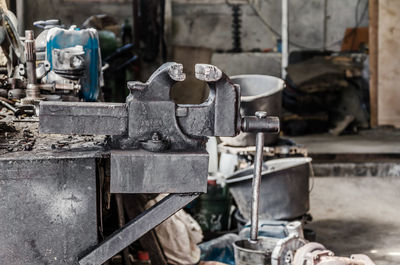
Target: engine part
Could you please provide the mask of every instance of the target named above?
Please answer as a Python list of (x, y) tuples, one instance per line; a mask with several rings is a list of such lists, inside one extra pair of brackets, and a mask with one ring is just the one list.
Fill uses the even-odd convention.
[(32, 30), (28, 30), (26, 31), (25, 32), (25, 46), (26, 66), (28, 83), (32, 84), (36, 84), (37, 83), (36, 76), (36, 54), (34, 38), (34, 34)]
[(59, 19), (49, 19), (51, 20), (39, 21), (35, 21), (33, 24), (34, 26), (43, 30), (38, 36), (35, 41), (36, 47), (36, 54), (39, 65), (40, 63), (46, 60), (46, 55), (47, 37), (48, 31), (52, 28), (56, 27), (61, 28), (63, 28)]
[(312, 242), (305, 245), (298, 249), (294, 257), (292, 265), (376, 265), (368, 256), (361, 254), (352, 255), (350, 258), (344, 257), (340, 257), (336, 256), (332, 251), (328, 250), (322, 245), (316, 242)]
[(301, 247), (305, 245), (308, 242), (304, 238), (301, 222), (297, 221), (288, 224), (286, 227), (289, 233), (289, 236), (285, 238), (278, 241), (272, 253), (271, 260), (271, 265), (292, 265), (296, 251)]
[(205, 150), (206, 136), (236, 136), (241, 130), (251, 129), (252, 131), (274, 133), (279, 132), (278, 117), (259, 117), (260, 121), (254, 122), (254, 117), (240, 117), (240, 87), (232, 83), (224, 73), (213, 65), (197, 64), (195, 68), (196, 79), (207, 82), (210, 89), (209, 98), (203, 103), (198, 105), (186, 104), (175, 104), (170, 98), (170, 89), (177, 82), (185, 80), (182, 64), (166, 63), (156, 70), (146, 83), (138, 82), (127, 82), (130, 93), (125, 104), (105, 103), (40, 102), (39, 131), (43, 133), (79, 134), (103, 134), (112, 136), (110, 141), (111, 153), (111, 193), (170, 193), (166, 200), (174, 203), (162, 203), (156, 207), (166, 207), (161, 210), (150, 209), (150, 213), (155, 213), (152, 220), (145, 214), (133, 220), (81, 259), (79, 264), (101, 264), (149, 230), (196, 197), (192, 195), (185, 195), (188, 200), (184, 199), (176, 201), (183, 194), (206, 192), (208, 168), (208, 155)]
[(36, 70), (36, 54), (35, 45), (34, 34), (32, 30), (26, 30), (25, 33), (25, 49), (26, 67), (26, 71), (27, 79), (28, 83), (26, 87), (26, 97), (20, 100), (23, 105), (37, 105), (38, 102), (44, 98), (40, 98), (40, 88), (37, 83)]
[(8, 91), (8, 98), (12, 100), (18, 100), (26, 96), (25, 90), (23, 89), (15, 88), (17, 89), (12, 89)]
[[(49, 29), (42, 32), (38, 37), (40, 41), (40, 50), (43, 50), (43, 45), (45, 45), (45, 59), (50, 63), (50, 72), (42, 81), (45, 83), (58, 83), (62, 84), (69, 83), (73, 83), (80, 86), (80, 97), (87, 101), (96, 101), (98, 96), (100, 87), (103, 85), (103, 78), (101, 68), (101, 57), (98, 34), (96, 30), (92, 28), (86, 29), (79, 29), (73, 26), (68, 29), (64, 29), (51, 23), (51, 25), (47, 25)], [(42, 43), (45, 38), (46, 42)]]
[(7, 67), (8, 77), (12, 77), (15, 71), (14, 67), (16, 67), (21, 63), (25, 63), (24, 49), (21, 41), (17, 32), (18, 22), (17, 24), (17, 19), (11, 11), (7, 10), (0, 9), (0, 17), (1, 21), (0, 34), (0, 44), (4, 54), (7, 59)]
[(234, 243), (235, 259), (235, 263), (239, 265), (262, 264), (270, 264), (274, 265), (283, 264), (291, 265), (295, 251), (300, 247), (307, 243), (303, 236), (302, 227), (302, 223), (298, 221), (291, 222), (286, 224), (281, 221), (262, 221), (260, 228), (261, 233), (256, 241), (251, 240), (249, 230), (247, 227), (242, 230), (239, 235), (242, 238), (246, 238), (243, 240), (239, 240)]

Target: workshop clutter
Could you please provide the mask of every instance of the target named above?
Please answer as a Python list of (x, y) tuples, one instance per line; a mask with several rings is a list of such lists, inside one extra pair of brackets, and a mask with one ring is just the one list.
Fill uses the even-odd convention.
[(1, 73), (2, 79), (0, 86), (0, 104), (8, 108), (17, 116), (24, 114), (29, 115), (38, 115), (38, 106), (40, 101), (97, 101), (103, 84), (103, 77), (100, 47), (97, 30), (92, 28), (81, 29), (73, 25), (68, 28), (57, 19), (42, 21), (36, 21), (34, 25), (42, 30), (35, 39), (34, 30), (26, 30), (24, 38), (16, 32), (17, 23), (12, 12), (0, 9), (1, 27), (9, 29), (4, 32), (5, 36), (1, 42), (1, 46), (7, 60), (7, 69)]
[[(363, 13), (358, 23), (360, 0), (355, 3), (355, 28), (346, 32), (343, 50), (351, 51), (363, 43), (361, 53), (337, 53), (328, 51), (329, 43), (346, 23), (329, 23), (329, 17), (339, 5), (302, 4), (298, 1), (228, 1), (158, 0), (104, 1), (53, 0), (46, 4), (20, 0), (0, 0), (0, 199), (0, 265), (38, 264), (69, 265), (375, 265), (367, 255), (346, 253), (354, 246), (342, 244), (352, 238), (360, 251), (390, 256), (379, 248), (361, 248), (361, 240), (354, 231), (375, 230), (370, 218), (374, 214), (355, 217), (349, 202), (348, 194), (366, 195), (352, 192), (357, 185), (341, 186), (343, 179), (332, 185), (329, 178), (314, 179), (321, 197), (315, 197), (313, 165), (326, 169), (321, 160), (334, 161), (333, 172), (339, 165), (362, 175), (361, 165), (341, 161), (354, 156), (379, 160), (392, 154), (375, 153), (370, 156), (332, 152), (317, 153), (310, 144), (310, 158), (306, 147), (297, 143), (311, 143), (316, 139), (286, 138), (306, 133), (330, 132), (333, 136), (369, 127), (368, 64), (377, 64), (372, 48), (369, 56), (365, 52), (368, 29), (358, 30), (369, 6), (366, 0)], [(288, 9), (295, 9), (307, 16), (322, 11), (324, 18), (324, 27), (310, 19), (299, 21), (303, 16), (289, 17)], [(310, 198), (322, 208), (311, 211)], [(362, 42), (355, 40), (357, 32), (363, 35)], [(258, 32), (262, 23), (269, 32)], [(376, 167), (362, 165), (369, 173)], [(38, 20), (53, 15), (58, 19)], [(281, 28), (276, 19), (282, 13)], [(289, 31), (289, 22), (298, 29)], [(384, 167), (394, 167), (391, 159)], [(371, 96), (371, 107), (378, 102)], [(342, 193), (331, 193), (332, 186)], [(232, 27), (231, 36), (225, 25)], [(232, 48), (226, 40), (232, 38)]]
[(360, 129), (368, 128), (369, 110), (369, 95), (368, 74), (364, 74), (368, 68), (368, 56), (364, 54), (354, 54), (342, 55), (300, 52), (294, 52), (291, 57), (294, 62), (287, 67), (287, 71), (288, 75), (286, 79), (287, 86), (283, 91), (283, 102), (284, 113), (282, 117), (282, 131), (287, 135), (300, 135), (308, 133), (318, 133), (330, 131), (334, 135), (339, 135), (345, 131), (350, 132), (356, 132)]
[[(207, 148), (211, 157), (220, 162), (218, 166), (213, 165), (208, 181), (208, 189), (213, 189), (213, 192), (201, 196), (197, 201), (205, 200), (214, 202), (213, 215), (197, 215), (209, 211), (209, 205), (198, 203), (194, 216), (199, 222), (207, 225), (204, 231), (205, 239), (213, 238), (200, 244), (201, 253), (201, 260), (208, 261), (215, 261), (235, 265), (264, 264), (268, 265), (341, 264), (346, 265), (355, 262), (366, 265), (374, 264), (366, 255), (354, 255), (350, 258), (338, 257), (318, 243), (308, 243), (315, 240), (315, 232), (305, 227), (313, 219), (308, 212), (310, 208), (309, 199), (313, 185), (314, 175), (311, 163), (311, 158), (307, 157), (307, 150), (288, 139), (276, 137), (274, 141), (269, 140), (265, 145), (256, 134), (248, 134), (247, 139), (243, 136), (239, 145), (237, 141), (231, 141), (240, 137), (220, 139), (224, 141), (215, 148), (216, 142), (212, 138)], [(268, 97), (279, 97), (283, 86), (283, 82), (277, 82), (278, 78), (272, 78), (265, 76), (252, 76), (244, 75), (239, 78), (247, 90), (254, 93), (254, 100), (243, 101), (243, 93), (241, 99), (241, 114), (246, 113), (245, 108), (253, 110), (259, 108), (262, 103), (269, 100)], [(218, 208), (217, 204), (224, 197), (228, 203), (226, 195), (228, 189), (233, 199), (232, 209), (229, 214), (226, 208)], [(231, 222), (226, 227), (226, 222), (213, 223), (213, 229), (209, 230), (209, 221), (222, 220), (227, 213)], [(280, 114), (280, 105), (268, 104), (268, 113)], [(269, 87), (272, 91), (266, 92), (259, 89)], [(262, 99), (257, 105), (258, 95), (263, 95)], [(215, 215), (223, 218), (215, 219)], [(257, 192), (256, 185), (260, 185)], [(255, 181), (259, 177), (259, 182)]]
[[(110, 198), (113, 193), (118, 210), (119, 231), (102, 234), (104, 240), (80, 258), (80, 263), (100, 264), (113, 258), (122, 251), (124, 260), (130, 260), (129, 246), (155, 227), (153, 240), (161, 247), (166, 260), (172, 264), (196, 264), (200, 260), (204, 262), (221, 262), (225, 264), (293, 264), (298, 249), (308, 244), (309, 238), (305, 238), (304, 227), (311, 219), (308, 213), (309, 206), (310, 176), (313, 176), (311, 162), (306, 149), (287, 139), (278, 138), (273, 144), (264, 144), (264, 133), (279, 133), (279, 117), (269, 115), (264, 111), (256, 111), (254, 116), (243, 116), (240, 112), (240, 86), (231, 82), (229, 77), (214, 65), (197, 64), (195, 68), (196, 78), (207, 83), (211, 91), (206, 104), (176, 104), (168, 97), (172, 84), (185, 80), (182, 64), (171, 62), (163, 65), (144, 83), (136, 81), (127, 83), (130, 93), (125, 103), (101, 103), (45, 101), (40, 102), (39, 133), (109, 135), (96, 153), (106, 154), (107, 166), (99, 166), (99, 172), (103, 172), (102, 183), (102, 196), (110, 205)], [(230, 146), (225, 143), (219, 144), (213, 137), (208, 146), (212, 158), (219, 161), (219, 165), (214, 162), (209, 165), (206, 150), (207, 136), (235, 136), (241, 132), (250, 132), (256, 139), (254, 146)], [(123, 197), (123, 193), (140, 194), (165, 193), (155, 198), (147, 197), (146, 211), (138, 215), (133, 215), (123, 207), (129, 201)], [(322, 262), (335, 255), (327, 250), (313, 250), (308, 250)], [(180, 210), (188, 204), (192, 216)], [(242, 220), (240, 226), (231, 221), (239, 219), (239, 215)], [(125, 213), (132, 221), (124, 222)], [(147, 255), (137, 253), (139, 260)], [(209, 192), (198, 199), (199, 193)], [(307, 254), (299, 260), (309, 258)]]

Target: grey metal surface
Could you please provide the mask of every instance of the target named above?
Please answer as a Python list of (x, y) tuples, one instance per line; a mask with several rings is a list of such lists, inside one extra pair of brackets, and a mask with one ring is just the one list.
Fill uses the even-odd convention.
[(0, 263), (10, 265), (41, 265), (45, 264), (66, 265), (76, 264), (78, 255), (83, 251), (97, 243), (96, 182), (96, 171), (95, 152), (77, 153), (70, 152), (66, 155), (53, 155), (27, 154), (15, 158), (5, 157), (0, 158), (0, 198), (2, 202), (0, 206)]
[(207, 192), (208, 157), (207, 151), (188, 152), (176, 152), (156, 153), (143, 150), (113, 150), (111, 153), (111, 186), (110, 188), (112, 193), (176, 193), (199, 192)]
[(154, 101), (144, 102), (135, 100), (129, 103), (129, 134), (130, 146), (133, 148), (140, 148), (140, 143), (151, 139), (153, 133), (156, 132), (160, 135), (161, 140), (167, 142), (170, 150), (187, 150), (194, 149), (194, 150), (203, 148), (206, 141), (205, 136), (198, 139), (191, 137), (182, 132), (181, 128), (178, 124), (175, 114), (175, 103), (168, 101)]
[(77, 134), (115, 135), (122, 135), (126, 133), (127, 127), (127, 120), (128, 116), (125, 104), (117, 103), (102, 103), (64, 102), (46, 102), (44, 101), (40, 103), (40, 114), (39, 133)]
[[(258, 219), (259, 209), (260, 191), (262, 174), (263, 160), (264, 132), (258, 132), (256, 135), (256, 153), (254, 159), (254, 169), (252, 185), (251, 217), (251, 221), (250, 240), (256, 243), (258, 236)], [(255, 114), (258, 120), (265, 119), (268, 113), (260, 111)]]
[[(266, 164), (269, 169), (262, 172), (262, 179), (260, 195), (259, 218), (269, 220), (280, 220), (297, 218), (307, 213), (309, 209), (309, 168), (310, 158), (286, 158), (267, 161)], [(250, 220), (251, 215), (250, 211), (251, 207), (251, 196), (253, 167), (252, 167), (237, 172), (227, 180), (230, 191), (234, 198), (242, 215), (246, 220)]]
[(110, 258), (152, 229), (196, 198), (197, 198), (199, 194), (191, 193), (193, 194), (171, 194), (166, 197), (144, 212), (136, 218), (132, 220), (124, 227), (118, 230), (88, 254), (82, 257), (79, 261), (79, 265), (101, 265)]

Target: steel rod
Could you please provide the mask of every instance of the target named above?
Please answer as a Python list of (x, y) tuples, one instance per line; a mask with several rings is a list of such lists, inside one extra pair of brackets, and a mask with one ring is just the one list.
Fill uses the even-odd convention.
[(282, 74), (281, 72), (282, 79), (285, 79), (287, 74), (286, 69), (288, 65), (289, 49), (289, 36), (288, 30), (289, 32), (288, 13), (288, 0), (282, 0), (282, 7), (281, 28), (282, 33), (281, 31), (282, 59), (281, 64), (282, 70), (281, 68)]
[[(258, 235), (258, 220), (259, 202), (260, 190), (262, 171), (263, 158), (264, 136), (264, 132), (260, 132), (256, 134), (256, 152), (254, 160), (254, 171), (252, 187), (252, 198), (251, 219), (251, 223), (250, 240), (254, 242), (257, 241)], [(256, 116), (261, 119), (267, 116), (267, 112), (256, 112)]]

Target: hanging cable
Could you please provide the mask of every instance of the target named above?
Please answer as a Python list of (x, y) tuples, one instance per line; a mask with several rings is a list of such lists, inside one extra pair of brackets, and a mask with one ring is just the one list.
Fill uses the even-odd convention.
[(240, 5), (232, 5), (232, 31), (233, 47), (232, 52), (240, 52), (242, 51), (241, 46), (241, 12)]

